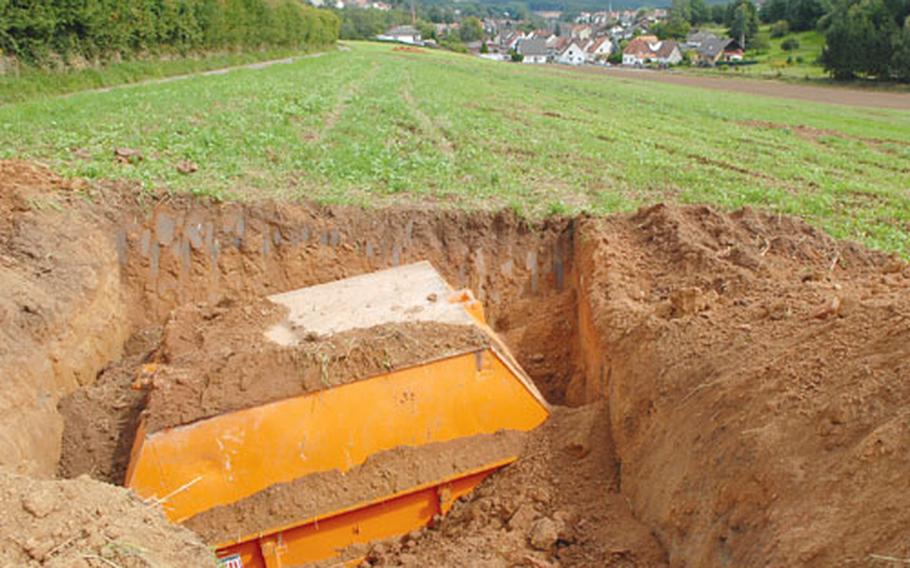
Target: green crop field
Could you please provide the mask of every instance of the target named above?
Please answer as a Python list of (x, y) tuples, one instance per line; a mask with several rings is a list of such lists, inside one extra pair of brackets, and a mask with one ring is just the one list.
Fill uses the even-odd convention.
[[(608, 212), (658, 202), (709, 203), (726, 209), (749, 205), (801, 216), (835, 235), (910, 254), (910, 112), (832, 106), (629, 80), (545, 67), (497, 63), (441, 52), (408, 53), (385, 45), (353, 44), (350, 49), (271, 68), (25, 102), (0, 107), (0, 156), (36, 159), (68, 175), (133, 180), (144, 187), (233, 199), (272, 197), (370, 205), (389, 203), (430, 203), (443, 207), (489, 208), (510, 207), (530, 216), (581, 211)], [(115, 148), (140, 150), (142, 159), (130, 165), (116, 162)], [(199, 171), (185, 175), (176, 168), (182, 160), (196, 163)]]

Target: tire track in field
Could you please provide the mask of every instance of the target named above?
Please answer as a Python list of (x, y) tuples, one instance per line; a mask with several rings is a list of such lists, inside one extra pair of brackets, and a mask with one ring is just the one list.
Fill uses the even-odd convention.
[(316, 133), (307, 133), (303, 138), (308, 142), (318, 143), (323, 141), (326, 137), (334, 128), (338, 122), (342, 117), (352, 101), (363, 89), (363, 85), (367, 84), (375, 77), (378, 67), (377, 63), (373, 62), (366, 74), (362, 77), (353, 77), (347, 85), (335, 105), (326, 116), (321, 129)]
[(402, 86), (401, 97), (408, 106), (410, 110), (419, 123), (421, 131), (434, 142), (439, 152), (449, 159), (455, 158), (455, 147), (446, 135), (444, 131), (431, 117), (421, 110), (412, 93), (412, 80), (410, 75), (408, 75)]

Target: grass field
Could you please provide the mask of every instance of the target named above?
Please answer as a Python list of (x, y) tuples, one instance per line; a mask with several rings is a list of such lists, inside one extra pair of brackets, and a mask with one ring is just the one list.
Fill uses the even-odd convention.
[[(175, 82), (0, 106), (0, 155), (40, 160), (69, 175), (133, 180), (145, 186), (233, 199), (268, 196), (370, 205), (393, 202), (419, 202), (455, 207), (510, 207), (532, 216), (580, 211), (608, 212), (660, 201), (712, 204), (727, 208), (751, 205), (801, 216), (839, 236), (853, 238), (881, 248), (910, 254), (910, 112), (830, 106), (614, 78), (541, 67), (503, 64), (440, 52), (411, 53), (373, 44), (353, 44), (351, 49), (291, 64)], [(118, 146), (139, 149), (145, 158), (132, 166), (115, 162), (113, 152)], [(198, 163), (199, 171), (183, 176), (175, 166), (184, 159)]]

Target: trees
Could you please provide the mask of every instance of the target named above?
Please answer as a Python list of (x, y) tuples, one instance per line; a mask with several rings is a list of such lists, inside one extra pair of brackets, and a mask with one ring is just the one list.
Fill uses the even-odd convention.
[[(826, 44), (822, 52), (821, 61), (824, 67), (838, 80), (851, 79), (857, 76), (886, 78), (893, 74), (899, 77), (901, 73), (901, 65), (894, 66), (893, 58), (898, 48), (902, 51), (904, 47), (902, 41), (904, 34), (898, 27), (893, 14), (883, 0), (837, 0), (825, 23), (825, 34)], [(902, 7), (896, 6), (899, 13)]]
[(403, 22), (406, 17), (403, 12), (399, 11), (386, 12), (352, 7), (339, 11), (342, 20), (340, 34), (341, 39), (367, 39), (372, 38), (381, 33), (391, 26)]
[(689, 22), (694, 26), (695, 26), (709, 22), (711, 19), (711, 9), (704, 0), (691, 0), (690, 5), (691, 14)]
[(787, 51), (791, 51), (799, 49), (800, 45), (799, 41), (793, 37), (789, 37), (781, 42), (780, 46), (782, 50)]
[(691, 25), (697, 25), (711, 21), (711, 9), (704, 0), (672, 0), (669, 16), (668, 23), (671, 29), (678, 30), (682, 28), (684, 23)]
[(795, 31), (804, 31), (814, 29), (820, 19), (829, 9), (828, 0), (768, 0), (762, 7), (759, 13), (761, 21), (768, 23), (782, 21), (787, 21), (791, 29)]
[(714, 4), (710, 6), (710, 21), (719, 24), (725, 23), (727, 5), (723, 4)]
[(788, 0), (767, 0), (762, 6), (759, 12), (759, 16), (762, 22), (767, 23), (786, 21), (789, 27), (788, 16)]
[(780, 38), (785, 36), (790, 33), (790, 28), (789, 24), (787, 20), (779, 20), (771, 26), (769, 34), (771, 38)]
[(894, 78), (901, 81), (910, 82), (910, 16), (907, 16), (902, 30), (896, 37), (894, 44), (894, 51), (891, 63), (891, 72)]
[(668, 19), (655, 25), (651, 29), (660, 39), (677, 38), (684, 38), (689, 32), (691, 27), (690, 22), (692, 17), (692, 13), (690, 0), (673, 0)]
[(758, 15), (754, 4), (749, 0), (737, 0), (728, 5), (727, 10), (727, 18), (726, 23), (728, 28), (728, 32), (731, 37), (738, 40), (740, 44), (747, 48), (751, 47), (757, 35), (759, 24)]
[(65, 62), (78, 58), (93, 60), (117, 57), (128, 58), (149, 53), (187, 53), (193, 51), (325, 44), (337, 40), (340, 22), (333, 14), (304, 5), (294, 0), (0, 0), (0, 49), (27, 63), (43, 65), (60, 58)]
[(472, 16), (464, 19), (461, 23), (459, 34), (461, 41), (467, 43), (477, 41), (483, 38), (483, 27), (481, 21), (476, 17)]
[(795, 31), (807, 31), (815, 28), (819, 19), (827, 12), (827, 6), (820, 0), (790, 0), (788, 8), (788, 19), (791, 29)]

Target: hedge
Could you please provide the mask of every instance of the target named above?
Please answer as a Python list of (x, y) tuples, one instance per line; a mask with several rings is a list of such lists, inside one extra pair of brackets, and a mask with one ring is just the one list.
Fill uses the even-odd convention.
[(149, 54), (186, 54), (192, 52), (289, 47), (318, 47), (333, 43), (338, 37), (340, 22), (334, 14), (305, 5), (298, 0), (0, 0), (0, 49), (3, 55), (12, 56), (25, 63), (43, 65), (57, 59), (66, 64), (76, 58), (91, 61), (132, 58)]

